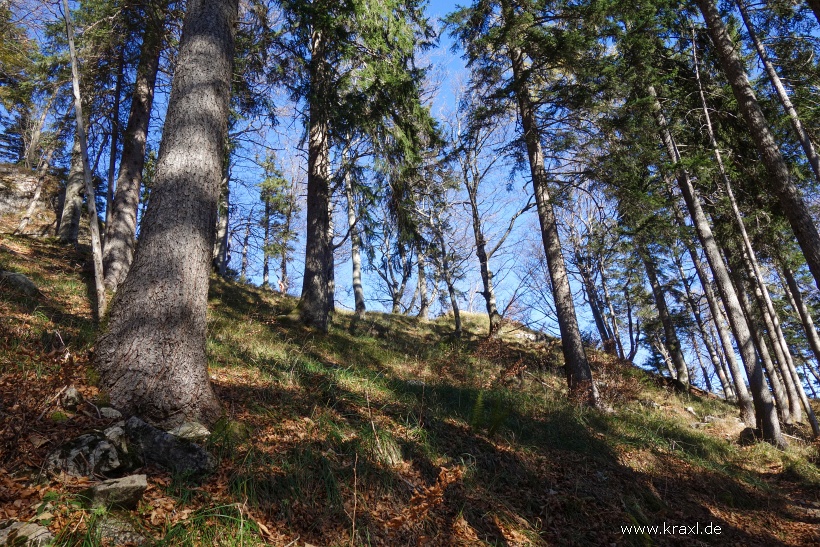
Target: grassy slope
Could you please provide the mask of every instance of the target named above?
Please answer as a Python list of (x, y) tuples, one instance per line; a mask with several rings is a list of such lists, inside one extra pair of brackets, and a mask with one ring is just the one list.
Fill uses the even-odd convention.
[[(208, 446), (221, 462), (218, 473), (196, 484), (149, 469), (151, 487), (137, 511), (126, 516), (154, 542), (171, 545), (236, 544), (348, 545), (353, 544), (413, 545), (436, 544), (542, 545), (679, 544), (806, 545), (820, 543), (820, 480), (815, 447), (796, 439), (785, 453), (763, 444), (747, 447), (736, 445), (735, 410), (717, 399), (675, 395), (635, 368), (595, 355), (595, 372), (613, 412), (603, 413), (575, 407), (566, 400), (558, 343), (536, 344), (507, 331), (499, 343), (482, 339), (486, 324), (481, 316), (467, 316), (463, 342), (450, 340), (448, 321), (421, 322), (412, 318), (372, 313), (351, 332), (351, 316), (339, 313), (328, 336), (307, 330), (292, 320), (293, 299), (237, 284), (214, 280), (211, 289), (208, 349), (213, 380), (226, 415), (216, 426)], [(81, 255), (48, 241), (0, 235), (0, 268), (28, 274), (43, 291), (32, 299), (0, 288), (0, 518), (39, 519), (60, 535), (60, 544), (97, 544), (103, 514), (79, 508), (76, 495), (88, 481), (65, 478), (35, 481), (44, 458), (55, 445), (86, 430), (106, 426), (89, 405), (74, 414), (60, 408), (56, 394), (73, 382), (93, 404), (105, 404), (89, 365), (94, 333), (88, 302), (90, 290)], [(622, 535), (622, 524), (721, 525), (721, 536)], [(721, 418), (704, 429), (692, 429), (688, 405), (699, 415)]]

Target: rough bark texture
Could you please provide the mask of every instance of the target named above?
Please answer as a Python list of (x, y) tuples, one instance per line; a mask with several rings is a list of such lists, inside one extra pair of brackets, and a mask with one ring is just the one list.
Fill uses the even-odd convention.
[(783, 212), (788, 219), (818, 287), (820, 288), (820, 234), (798, 188), (791, 178), (788, 168), (760, 107), (746, 73), (746, 68), (722, 20), (713, 0), (697, 0), (721, 65), (731, 86), (739, 108), (749, 128), (750, 133), (769, 176), (770, 189), (778, 198)]
[(328, 331), (329, 313), (333, 298), (330, 290), (329, 265), (332, 255), (332, 242), (329, 237), (329, 203), (330, 199), (329, 178), (329, 150), (328, 146), (329, 130), (327, 106), (322, 96), (329, 68), (324, 58), (325, 46), (322, 31), (315, 30), (312, 37), (311, 58), (309, 67), (311, 87), (308, 99), (309, 117), (309, 142), (307, 188), (307, 218), (305, 264), (300, 305), (300, 315), (303, 322), (324, 332)]
[(515, 49), (510, 52), (514, 79), (519, 83), (516, 94), (527, 150), (543, 243), (553, 289), (554, 300), (565, 362), (565, 369), (571, 394), (586, 403), (592, 405), (598, 405), (598, 396), (582, 341), (563, 255), (557, 223), (547, 185), (547, 178), (537, 122), (527, 87), (522, 80), (524, 72), (524, 60), (521, 52)]
[(213, 248), (216, 211), (227, 132), (235, 26), (238, 9), (238, 0), (213, 1), (191, 0), (188, 4), (159, 156), (155, 184), (142, 226), (141, 239), (131, 268), (112, 306), (107, 330), (97, 343), (97, 362), (103, 388), (109, 393), (112, 405), (129, 414), (136, 414), (156, 424), (173, 426), (188, 421), (212, 422), (219, 415), (219, 405), (209, 382), (205, 345), (208, 281)]
[(803, 300), (801, 292), (799, 287), (790, 268), (784, 264), (783, 269), (783, 273), (786, 283), (784, 288), (792, 306), (798, 313), (802, 323), (810, 346), (818, 363), (820, 363), (820, 340), (812, 318)]
[(57, 229), (57, 235), (61, 243), (77, 244), (78, 239), (83, 199), (84, 183), (81, 151), (79, 139), (76, 134), (72, 148), (70, 168), (63, 201), (63, 205)]
[(146, 150), (146, 144), (155, 86), (162, 46), (163, 19), (159, 17), (150, 17), (144, 35), (143, 42), (126, 130), (123, 136), (123, 149), (109, 224), (106, 229), (103, 260), (106, 287), (110, 290), (114, 290), (123, 282), (133, 261), (137, 223), (137, 214)]
[(418, 263), (417, 266), (417, 280), (420, 302), (418, 316), (420, 319), (427, 320), (429, 316), (429, 310), (430, 300), (428, 296), (426, 270), (426, 258), (423, 252), (420, 244), (417, 244)]

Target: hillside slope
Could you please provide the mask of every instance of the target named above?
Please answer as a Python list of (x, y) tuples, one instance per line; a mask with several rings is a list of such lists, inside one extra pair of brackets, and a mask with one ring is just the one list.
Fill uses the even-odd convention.
[[(765, 444), (739, 446), (736, 409), (713, 397), (679, 396), (639, 369), (594, 353), (593, 369), (611, 413), (575, 407), (566, 399), (559, 342), (535, 342), (508, 326), (500, 340), (486, 341), (482, 316), (467, 316), (463, 341), (452, 341), (446, 317), (432, 322), (374, 312), (352, 326), (352, 316), (338, 313), (328, 336), (306, 329), (291, 319), (296, 300), (244, 285), (213, 279), (211, 286), (208, 348), (213, 382), (225, 412), (206, 445), (219, 461), (218, 472), (197, 483), (148, 468), (150, 489), (136, 510), (118, 515), (147, 543), (161, 545), (377, 545), (801, 545), (820, 544), (820, 479), (816, 447), (795, 437), (783, 453)], [(90, 365), (95, 332), (88, 299), (94, 296), (84, 254), (47, 240), (0, 235), (0, 270), (24, 273), (41, 289), (30, 297), (4, 283), (0, 290), (0, 519), (38, 520), (56, 533), (60, 545), (106, 544), (106, 511), (84, 509), (76, 500), (89, 481), (40, 473), (46, 455), (59, 444), (88, 430), (110, 425), (93, 410), (106, 402)], [(73, 412), (61, 407), (59, 394), (73, 384), (89, 403)], [(659, 525), (660, 530), (625, 533), (624, 526)], [(720, 526), (720, 534), (704, 535), (707, 525)]]

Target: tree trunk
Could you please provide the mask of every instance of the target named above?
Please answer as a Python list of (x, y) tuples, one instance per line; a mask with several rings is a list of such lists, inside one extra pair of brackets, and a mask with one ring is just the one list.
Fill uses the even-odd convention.
[(229, 260), (228, 252), (229, 238), (230, 197), (229, 188), (229, 176), (226, 171), (220, 181), (220, 190), (218, 206), (218, 219), (216, 225), (216, 234), (215, 243), (213, 251), (213, 261), (216, 272), (222, 277), (226, 277)]
[(56, 148), (52, 145), (45, 153), (38, 167), (37, 174), (37, 181), (34, 194), (30, 200), (25, 213), (14, 233), (17, 234), (24, 234), (27, 227), (30, 222), (36, 208), (39, 202), (43, 187), (48, 170), (51, 166), (51, 162)]
[(769, 175), (769, 187), (778, 198), (783, 212), (788, 219), (818, 287), (820, 288), (820, 234), (798, 188), (791, 178), (788, 168), (760, 107), (746, 73), (746, 69), (731, 38), (728, 33), (713, 0), (697, 0), (711, 38), (713, 42), (722, 67), (731, 86), (741, 112), (749, 128), (753, 140)]
[(543, 243), (552, 285), (557, 318), (561, 335), (566, 373), (571, 396), (587, 404), (594, 406), (598, 405), (598, 392), (594, 383), (582, 340), (573, 301), (571, 289), (562, 252), (559, 232), (551, 199), (548, 190), (547, 174), (545, 169), (539, 129), (524, 77), (524, 61), (522, 51), (512, 48), (510, 55), (514, 79), (517, 85), (516, 94), (527, 150)]
[(249, 246), (251, 231), (251, 219), (249, 218), (246, 223), (246, 225), (243, 240), (243, 244), (241, 253), (240, 280), (244, 283), (248, 281), (247, 275), (249, 255)]
[(119, 120), (120, 112), (120, 103), (122, 91), (122, 86), (124, 74), (124, 46), (121, 46), (119, 51), (118, 68), (114, 94), (114, 105), (112, 111), (110, 133), (111, 131), (109, 162), (106, 193), (106, 208), (105, 225), (107, 234), (111, 219), (112, 213), (115, 180), (115, 174), (120, 128)]
[(269, 266), (270, 256), (268, 251), (270, 243), (270, 219), (271, 209), (270, 204), (267, 200), (265, 203), (264, 216), (263, 262), (262, 287), (269, 290)]
[[(163, 25), (164, 17), (160, 14), (154, 17), (149, 17), (143, 40), (128, 120), (123, 138), (123, 148), (109, 223), (106, 230), (103, 258), (106, 288), (116, 290), (125, 278), (133, 260), (137, 225), (137, 217), (151, 111), (162, 46)], [(167, 5), (167, 0), (160, 3), (163, 13)]]
[[(692, 293), (691, 287), (683, 268), (682, 262), (676, 252), (675, 262), (685, 290), (686, 301), (694, 318), (700, 334), (708, 353), (714, 369), (719, 376), (721, 372), (721, 365), (716, 351), (709, 337), (699, 306)], [(708, 377), (704, 371), (704, 376), (709, 383)], [(711, 385), (706, 386), (711, 391)], [(700, 358), (696, 351), (699, 362)], [(701, 368), (704, 368), (701, 362)]]
[[(747, 319), (753, 344), (759, 356), (769, 381), (781, 420), (788, 424), (792, 422), (788, 395), (777, 371), (768, 348), (764, 334), (760, 326), (760, 319), (755, 313), (748, 295), (750, 289), (740, 275), (736, 267), (730, 270), (743, 312)], [(724, 252), (730, 257), (728, 253), (724, 247)]]
[(426, 261), (421, 245), (417, 245), (418, 262), (417, 267), (417, 271), (418, 279), (417, 279), (420, 302), (418, 317), (423, 320), (427, 320), (429, 316), (429, 309), (430, 301), (428, 297), (426, 271)]
[(764, 46), (759, 39), (750, 20), (743, 0), (735, 0), (749, 35), (780, 102), (789, 117), (793, 128), (799, 140), (817, 180), (820, 181), (820, 159), (808, 134), (805, 130), (800, 119), (778, 74), (768, 56)]
[[(708, 392), (712, 392), (712, 384), (707, 370), (704, 364), (701, 356), (699, 346), (695, 334), (691, 332), (691, 340), (693, 351), (695, 355), (704, 379), (705, 386)], [(706, 341), (705, 336), (702, 340)]]
[[(701, 206), (700, 197), (696, 191), (686, 170), (679, 167), (677, 173), (677, 181), (699, 239), (704, 250), (736, 339), (749, 381), (757, 420), (762, 426), (764, 439), (778, 446), (785, 446), (785, 440), (782, 435), (770, 393), (764, 379), (762, 368), (757, 356), (747, 321), (718, 246), (713, 235), (710, 224)], [(659, 127), (662, 140), (673, 164), (680, 165), (680, 156), (661, 109), (654, 90), (650, 85), (649, 92), (654, 99), (653, 108)], [(738, 396), (741, 402), (741, 417), (748, 425), (751, 418), (742, 398), (742, 377), (733, 370)], [(709, 282), (701, 276), (704, 286)]]
[[(80, 94), (79, 68), (74, 43), (74, 32), (67, 0), (63, 0), (63, 7), (69, 48), (71, 60), (76, 126), (76, 139), (79, 140), (82, 166), (82, 172), (87, 199), (86, 203), (89, 219), (92, 255), (96, 293), (96, 306), (97, 320), (101, 321), (107, 309), (106, 296), (103, 281), (102, 252), (94, 189), (92, 179), (92, 173), (89, 163), (81, 95)], [(76, 242), (77, 233), (74, 233), (74, 241)]]
[(34, 168), (39, 162), (35, 162), (35, 156), (38, 155), (43, 130), (46, 124), (49, 112), (56, 99), (60, 89), (60, 85), (55, 85), (52, 93), (44, 106), (39, 118), (38, 122), (25, 153), (25, 165), (29, 168)]
[(656, 267), (643, 243), (638, 242), (638, 253), (644, 264), (653, 294), (655, 303), (664, 333), (664, 344), (670, 357), (675, 370), (676, 389), (685, 392), (689, 390), (689, 376), (688, 369), (681, 350), (681, 346), (665, 300), (664, 292), (657, 275)]
[(74, 142), (72, 148), (69, 173), (66, 185), (62, 210), (57, 230), (57, 235), (61, 243), (77, 245), (78, 239), (84, 191), (83, 167), (79, 135), (75, 133)]
[(325, 58), (325, 39), (321, 30), (314, 30), (311, 39), (311, 57), (309, 65), (310, 91), (308, 98), (309, 120), (309, 142), (307, 192), (307, 220), (305, 265), (300, 306), (300, 315), (303, 322), (324, 332), (328, 331), (329, 311), (333, 297), (330, 292), (329, 265), (332, 255), (332, 243), (329, 239), (329, 213), (330, 199), (329, 176), (329, 137), (328, 106), (324, 98), (328, 68)]
[(815, 356), (818, 366), (820, 366), (820, 339), (811, 316), (804, 303), (800, 289), (790, 268), (784, 264), (782, 268), (783, 274), (786, 281), (784, 289), (793, 309), (795, 309), (799, 315), (810, 346)]
[(353, 187), (349, 169), (346, 169), (344, 176), (345, 189), (347, 204), (348, 227), (350, 231), (351, 247), (352, 277), (352, 285), (354, 294), (355, 310), (356, 317), (363, 318), (366, 311), (366, 306), (362, 282), (361, 241), (357, 224)]
[(492, 282), (493, 273), (489, 269), (489, 258), (486, 247), (486, 240), (483, 233), (481, 219), (478, 207), (477, 198), (477, 183), (474, 185), (467, 185), (468, 194), (472, 217), (472, 225), (476, 247), (476, 255), (479, 261), (480, 271), (483, 287), (482, 297), (484, 297), (489, 319), (489, 335), (492, 336), (496, 333), (501, 324), (501, 316), (498, 312), (496, 298)]
[(193, 420), (211, 424), (219, 415), (219, 404), (209, 382), (206, 349), (207, 295), (217, 207), (227, 135), (235, 28), (238, 11), (238, 0), (219, 1), (189, 0), (168, 107), (151, 198), (142, 223), (140, 242), (131, 267), (111, 309), (107, 330), (97, 341), (97, 362), (103, 388), (109, 394), (112, 405), (127, 414), (136, 414), (153, 423), (167, 427)]

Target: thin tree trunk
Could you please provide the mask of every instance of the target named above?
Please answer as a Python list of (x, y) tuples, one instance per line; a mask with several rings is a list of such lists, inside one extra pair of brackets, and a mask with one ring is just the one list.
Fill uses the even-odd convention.
[(418, 277), (417, 282), (420, 301), (420, 306), (418, 316), (420, 319), (427, 320), (429, 316), (429, 306), (430, 302), (427, 291), (427, 281), (425, 268), (426, 266), (426, 260), (420, 244), (417, 247), (418, 260), (417, 267)]
[[(733, 279), (741, 307), (749, 325), (752, 342), (759, 356), (768, 378), (781, 420), (788, 424), (792, 422), (788, 395), (776, 369), (760, 326), (760, 319), (755, 313), (748, 295), (749, 288), (741, 277), (737, 268), (732, 268), (729, 273)], [(724, 252), (728, 254), (724, 247)]]
[(820, 234), (801, 194), (791, 177), (788, 168), (760, 107), (746, 73), (746, 69), (736, 47), (728, 33), (713, 0), (697, 0), (722, 67), (732, 88), (740, 110), (749, 128), (753, 140), (769, 175), (768, 179), (771, 191), (778, 197), (782, 210), (788, 219), (818, 287), (820, 288)]
[(79, 136), (76, 132), (72, 149), (68, 179), (66, 185), (61, 215), (57, 230), (57, 235), (61, 243), (77, 245), (78, 240), (83, 198), (84, 186), (83, 163)]
[(782, 269), (783, 275), (786, 281), (784, 289), (793, 309), (795, 309), (799, 315), (810, 346), (814, 354), (819, 368), (820, 366), (820, 338), (815, 328), (814, 323), (810, 314), (804, 303), (800, 289), (791, 270), (787, 265), (783, 264)]
[(571, 395), (584, 403), (594, 406), (599, 404), (597, 388), (594, 383), (582, 340), (573, 301), (571, 289), (562, 252), (559, 232), (549, 191), (538, 125), (524, 77), (524, 60), (522, 52), (517, 49), (511, 49), (510, 54), (514, 79), (517, 84), (516, 94), (527, 150), (543, 243), (552, 284), (555, 308), (561, 336), (567, 379)]
[(96, 310), (98, 322), (102, 319), (105, 314), (107, 306), (105, 290), (103, 282), (102, 253), (96, 205), (95, 194), (89, 162), (80, 90), (79, 69), (74, 42), (74, 32), (67, 0), (63, 0), (63, 7), (72, 68), (72, 77), (76, 123), (76, 136), (79, 141), (88, 211), (97, 302)]
[(782, 106), (788, 115), (792, 126), (799, 140), (817, 180), (820, 181), (820, 159), (808, 134), (805, 130), (794, 106), (778, 74), (768, 56), (764, 46), (759, 39), (749, 18), (744, 0), (735, 0), (748, 32), (749, 36), (757, 51), (760, 59)]
[(249, 246), (251, 231), (251, 222), (249, 218), (246, 224), (243, 240), (243, 244), (241, 254), (240, 279), (243, 283), (248, 281), (247, 275), (249, 256)]
[(329, 215), (330, 199), (329, 176), (329, 127), (327, 105), (324, 99), (328, 68), (325, 58), (325, 38), (321, 30), (314, 30), (311, 39), (311, 56), (309, 67), (311, 90), (308, 98), (309, 120), (309, 143), (307, 189), (307, 220), (305, 266), (300, 304), (300, 315), (303, 322), (324, 332), (328, 331), (329, 311), (333, 298), (330, 292), (329, 266), (332, 256), (332, 242), (328, 239), (330, 219)]
[(263, 262), (262, 287), (269, 290), (269, 266), (270, 256), (268, 251), (270, 243), (270, 213), (271, 209), (270, 204), (267, 200), (265, 203), (264, 216)]
[(120, 127), (119, 121), (121, 96), (125, 62), (124, 57), (124, 46), (121, 46), (119, 51), (118, 68), (114, 94), (114, 106), (112, 110), (111, 121), (111, 132), (109, 162), (106, 193), (106, 214), (105, 219), (106, 235), (110, 226), (112, 214), (114, 190), (116, 165)]
[[(696, 232), (704, 250), (736, 339), (749, 381), (757, 420), (762, 430), (763, 438), (777, 446), (785, 446), (786, 442), (782, 435), (772, 398), (764, 379), (762, 366), (757, 358), (754, 342), (744, 313), (718, 246), (714, 238), (710, 224), (701, 206), (700, 197), (696, 191), (686, 170), (679, 167), (677, 174), (678, 183)], [(680, 156), (660, 107), (654, 90), (650, 85), (649, 92), (654, 99), (653, 107), (663, 142), (673, 163), (679, 166)], [(748, 408), (743, 400), (742, 377), (734, 372), (737, 393), (741, 403), (742, 419), (749, 425)]]
[(357, 221), (354, 196), (352, 182), (349, 169), (345, 169), (344, 178), (345, 190), (347, 205), (348, 227), (350, 231), (351, 247), (352, 277), (352, 285), (354, 294), (355, 310), (356, 317), (363, 318), (366, 311), (366, 306), (362, 282), (361, 241)]
[(133, 260), (137, 227), (137, 217), (151, 111), (162, 46), (164, 12), (167, 7), (167, 0), (163, 0), (156, 15), (148, 18), (143, 40), (128, 120), (123, 138), (123, 147), (115, 194), (106, 231), (103, 260), (106, 287), (115, 291), (124, 280)]
[[(726, 401), (737, 401), (737, 399), (732, 383), (730, 379), (731, 371), (729, 370), (724, 358), (724, 354), (716, 352), (718, 360), (718, 367), (716, 371), (720, 380)], [(718, 342), (717, 336), (714, 329), (714, 325), (707, 325), (708, 331), (712, 346), (716, 349)]]
[[(712, 384), (707, 370), (704, 364), (701, 356), (699, 346), (695, 334), (691, 332), (691, 341), (694, 352), (701, 371), (704, 379), (705, 386), (708, 392), (712, 392)], [(706, 341), (705, 336), (702, 340)]]
[(17, 234), (24, 234), (27, 227), (30, 222), (35, 210), (38, 205), (48, 170), (51, 166), (51, 162), (56, 148), (52, 146), (46, 152), (40, 163), (37, 172), (37, 181), (34, 194), (30, 200), (25, 213), (14, 233)]
[[(609, 312), (610, 330), (615, 341), (618, 352), (619, 359), (625, 359), (625, 355), (623, 345), (621, 340), (617, 321), (617, 317), (615, 313), (613, 304), (610, 296), (606, 277), (604, 274), (604, 266), (599, 259), (599, 271), (605, 304)], [(629, 328), (631, 337), (631, 318), (629, 318), (630, 323)]]
[(688, 391), (690, 383), (688, 369), (681, 350), (681, 346), (665, 300), (664, 292), (657, 275), (656, 267), (643, 243), (638, 242), (638, 253), (644, 264), (650, 284), (664, 333), (664, 343), (673, 364), (675, 371), (676, 388), (684, 392)]
[[(707, 330), (700, 311), (700, 308), (692, 293), (690, 284), (684, 272), (682, 262), (678, 256), (675, 256), (675, 262), (685, 290), (686, 299), (690, 312), (693, 316), (704, 344), (706, 347), (712, 364), (715, 371), (720, 375), (721, 365), (716, 351), (709, 338)], [(711, 383), (707, 387), (711, 392)], [(701, 368), (704, 368), (701, 362)], [(700, 363), (699, 354), (698, 359)]]
[(230, 203), (229, 176), (226, 169), (220, 183), (220, 190), (218, 206), (218, 218), (216, 226), (216, 235), (213, 253), (213, 261), (216, 272), (222, 277), (226, 277), (229, 260), (228, 250), (229, 240)]
[(36, 165), (35, 161), (35, 157), (38, 153), (43, 132), (49, 112), (56, 99), (61, 86), (55, 85), (53, 92), (44, 106), (28, 147), (25, 156), (25, 164), (27, 168), (32, 168)]
[(501, 323), (501, 316), (498, 311), (495, 292), (492, 282), (493, 274), (489, 266), (489, 258), (486, 247), (487, 243), (482, 230), (482, 225), (477, 200), (477, 183), (473, 185), (467, 185), (468, 195), (472, 218), (472, 225), (476, 247), (476, 255), (479, 261), (481, 279), (483, 286), (482, 296), (484, 297), (489, 320), (489, 335), (492, 336), (496, 333)]
[(143, 220), (140, 241), (132, 266), (119, 289), (110, 313), (107, 330), (97, 341), (97, 363), (103, 389), (109, 394), (112, 405), (128, 415), (136, 414), (160, 426), (173, 426), (190, 420), (211, 424), (219, 415), (219, 405), (209, 381), (206, 349), (207, 297), (220, 183), (223, 171), (229, 109), (235, 28), (238, 12), (238, 0), (188, 0), (151, 198)]

